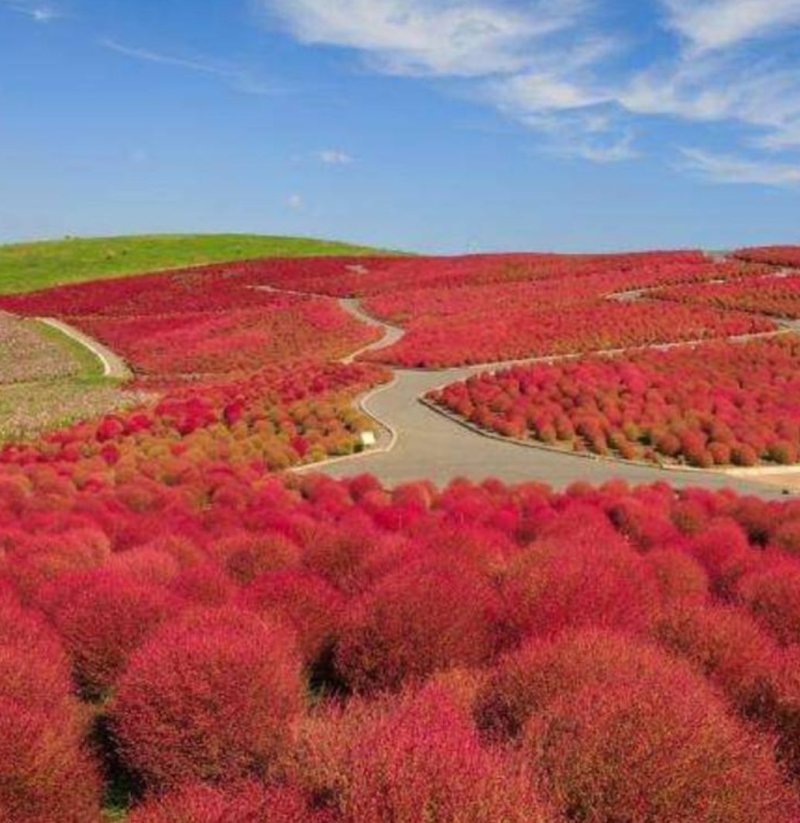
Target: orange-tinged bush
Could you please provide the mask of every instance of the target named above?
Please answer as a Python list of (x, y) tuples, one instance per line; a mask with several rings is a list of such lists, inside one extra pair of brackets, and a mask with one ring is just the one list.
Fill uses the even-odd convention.
[(283, 626), (244, 612), (225, 610), (194, 613), (163, 630), (135, 654), (119, 684), (112, 708), (112, 721), (124, 760), (152, 787), (164, 789), (195, 780), (218, 782), (273, 773), (291, 745), (290, 725), (301, 709), (303, 696), (299, 664), (292, 637)]

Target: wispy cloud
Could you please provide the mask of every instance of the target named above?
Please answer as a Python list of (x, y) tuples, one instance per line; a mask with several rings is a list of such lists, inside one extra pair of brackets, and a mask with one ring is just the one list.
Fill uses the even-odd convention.
[(218, 78), (226, 82), (236, 90), (245, 93), (259, 95), (268, 95), (282, 93), (279, 88), (263, 81), (246, 69), (206, 58), (190, 58), (123, 44), (110, 38), (103, 38), (99, 42), (102, 47), (129, 58), (146, 62), (174, 67)]
[(734, 157), (745, 148), (770, 154), (752, 162), (767, 173), (749, 172), (769, 185), (782, 185), (793, 168), (791, 162), (777, 160), (774, 154), (800, 148), (800, 54), (798, 50), (769, 48), (800, 30), (800, 0), (649, 0), (659, 49), (636, 53), (636, 43), (619, 28), (619, 17), (612, 14), (615, 0), (541, 0), (524, 4), (507, 0), (257, 0), (301, 42), (346, 48), (358, 52), (369, 67), (384, 73), (431, 77), (489, 105), (541, 135), (541, 148), (599, 163), (618, 162), (639, 156), (634, 135), (647, 131), (648, 124), (668, 118), (696, 124), (733, 124), (738, 135), (732, 145)]
[(313, 0), (264, 0), (264, 5), (281, 19), (294, 35), (303, 42), (353, 48), (365, 53), (376, 66), (391, 73), (467, 77), (518, 70), (526, 65), (528, 49), (532, 40), (568, 27), (584, 5), (583, 0), (540, 0), (528, 3), (524, 11), (510, 4), (487, 0)]
[(305, 201), (302, 195), (294, 193), (287, 198), (286, 204), (289, 209), (296, 212), (302, 211), (305, 205)]
[(324, 149), (316, 153), (317, 158), (325, 165), (339, 166), (350, 165), (354, 162), (353, 156), (346, 152), (338, 149)]
[(0, 2), (0, 5), (10, 10), (26, 16), (36, 23), (46, 24), (65, 17), (64, 13), (54, 6), (31, 1), (30, 3), (23, 0), (12, 0), (9, 2)]
[(800, 25), (800, 0), (664, 0), (668, 15), (668, 25), (685, 38), (698, 51), (721, 49)]
[(727, 184), (759, 184), (773, 186), (800, 186), (800, 162), (794, 165), (771, 162), (758, 159), (750, 159), (733, 155), (714, 153), (692, 148), (681, 149), (682, 160), (679, 165), (683, 169), (694, 173), (711, 182)]

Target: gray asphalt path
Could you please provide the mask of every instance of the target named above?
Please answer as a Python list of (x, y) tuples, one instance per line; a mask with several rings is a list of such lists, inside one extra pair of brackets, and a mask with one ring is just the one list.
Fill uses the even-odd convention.
[(781, 490), (738, 478), (703, 472), (683, 472), (591, 459), (532, 448), (481, 436), (444, 417), (420, 403), (418, 398), (432, 388), (468, 377), (474, 369), (456, 369), (441, 372), (397, 371), (394, 385), (376, 394), (364, 404), (368, 412), (393, 428), (397, 433), (396, 445), (390, 452), (367, 454), (355, 459), (322, 467), (319, 471), (332, 477), (346, 477), (369, 472), (388, 485), (419, 479), (429, 479), (441, 485), (458, 476), (478, 481), (491, 477), (510, 483), (537, 480), (562, 488), (576, 481), (586, 481), (596, 484), (620, 477), (634, 484), (664, 481), (676, 486), (700, 486), (710, 488), (733, 488), (740, 492), (770, 497), (780, 497)]

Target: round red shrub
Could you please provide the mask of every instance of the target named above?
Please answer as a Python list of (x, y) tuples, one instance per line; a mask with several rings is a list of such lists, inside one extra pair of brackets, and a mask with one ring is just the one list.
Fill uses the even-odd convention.
[(192, 604), (199, 606), (222, 606), (231, 601), (238, 589), (230, 578), (217, 565), (210, 563), (204, 563), (187, 568), (180, 572), (172, 581), (170, 585), (170, 591), (178, 597)]
[(421, 819), (447, 823), (488, 823), (492, 821), (539, 823), (551, 818), (523, 774), (515, 770), (502, 754), (483, 748), (467, 713), (442, 685), (431, 684), (418, 693), (411, 691), (392, 700), (372, 702), (353, 701), (343, 713), (307, 724), (301, 737), (299, 770), (304, 783), (319, 796), (327, 797), (342, 819), (362, 823), (418, 823)]
[(460, 666), (480, 665), (488, 660), (495, 650), (497, 641), (496, 619), (498, 608), (496, 595), (486, 579), (476, 571), (451, 566), (428, 566), (417, 563), (393, 572), (381, 580), (362, 598), (354, 604), (342, 630), (335, 652), (335, 666), (343, 681), (356, 692), (398, 688), (408, 679), (425, 677), (437, 670)]
[(681, 604), (666, 612), (654, 625), (654, 635), (664, 647), (683, 656), (722, 689), (737, 709), (746, 716), (762, 718), (771, 712), (774, 698), (777, 671), (780, 666), (779, 650), (773, 640), (759, 628), (747, 613), (730, 607), (706, 607)]
[(297, 570), (290, 570), (264, 574), (255, 579), (242, 593), (241, 600), (242, 605), (274, 619), (284, 622), (296, 632), (299, 651), (305, 663), (310, 666), (327, 650), (332, 647), (341, 623), (345, 605), (344, 597), (317, 575)]
[(565, 629), (592, 626), (638, 631), (644, 629), (658, 604), (658, 588), (653, 573), (642, 556), (637, 553), (618, 536), (602, 540), (558, 535), (541, 539), (529, 547), (510, 564), (504, 588), (508, 623), (518, 637), (553, 635)]
[(784, 784), (767, 741), (752, 736), (734, 717), (730, 716), (712, 689), (686, 666), (666, 660), (660, 670), (626, 682), (589, 685), (559, 693), (528, 721), (523, 733), (523, 750), (529, 764), (543, 777), (544, 783), (559, 809), (572, 820), (595, 821), (625, 820), (748, 823), (755, 820), (785, 823), (798, 813), (797, 799)]
[(175, 605), (169, 594), (160, 587), (138, 582), (122, 574), (103, 569), (85, 575), (70, 576), (53, 584), (47, 597), (55, 604), (48, 612), (71, 658), (74, 674), (82, 690), (90, 697), (99, 697), (112, 687), (127, 663), (130, 656), (155, 629), (174, 613)]
[(249, 582), (259, 575), (266, 572), (295, 567), (299, 564), (300, 551), (298, 545), (279, 532), (267, 532), (253, 533), (242, 531), (221, 538), (210, 544), (208, 548), (210, 555), (225, 568), (234, 579), (241, 583)]
[(659, 671), (672, 662), (668, 656), (653, 645), (634, 640), (627, 636), (599, 629), (583, 629), (569, 632), (554, 640), (534, 639), (518, 650), (503, 657), (478, 690), (474, 706), (474, 717), (479, 727), (490, 740), (505, 740), (517, 736), (532, 713), (540, 710), (559, 694), (595, 684), (603, 686), (621, 682), (635, 681), (646, 674)]
[(709, 581), (704, 567), (683, 549), (666, 547), (649, 551), (646, 557), (647, 564), (653, 570), (660, 592), (662, 603), (691, 602), (701, 603), (707, 599), (709, 594)]
[(256, 782), (247, 781), (230, 787), (220, 788), (202, 783), (189, 784), (165, 795), (152, 797), (134, 809), (128, 818), (129, 823), (306, 823), (334, 823), (333, 818), (325, 813), (311, 809), (302, 794), (290, 788), (268, 788)]
[(746, 575), (739, 583), (738, 592), (756, 619), (784, 645), (800, 642), (800, 563), (793, 559), (786, 558), (774, 561), (765, 568)]
[(749, 545), (747, 537), (741, 527), (732, 519), (721, 518), (712, 522), (698, 534), (694, 535), (689, 546), (689, 551), (701, 564), (709, 575), (712, 591), (723, 597), (730, 597), (738, 579), (755, 564), (754, 554)]
[(45, 823), (52, 820), (61, 823), (92, 823), (100, 820), (100, 782), (97, 770), (83, 746), (80, 727), (71, 712), (31, 706), (0, 696), (0, 819), (9, 823)]
[(112, 709), (112, 720), (123, 758), (151, 787), (166, 788), (194, 780), (224, 781), (252, 775), (261, 776), (272, 772), (290, 745), (290, 724), (302, 707), (303, 691), (294, 639), (285, 628), (248, 613), (231, 610), (197, 612), (162, 630), (134, 655), (120, 681)]

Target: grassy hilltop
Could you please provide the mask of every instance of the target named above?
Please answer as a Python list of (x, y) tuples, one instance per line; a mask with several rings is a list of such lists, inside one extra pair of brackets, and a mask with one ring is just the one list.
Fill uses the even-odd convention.
[(234, 234), (208, 235), (148, 235), (98, 238), (70, 238), (53, 241), (0, 245), (0, 294), (26, 292), (61, 284), (186, 266), (270, 256), (357, 255), (379, 253), (376, 249), (336, 242), (307, 238)]

